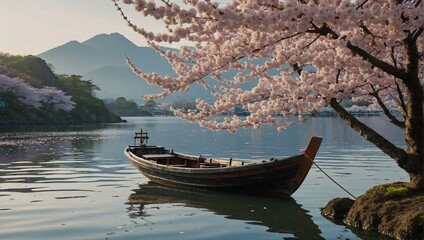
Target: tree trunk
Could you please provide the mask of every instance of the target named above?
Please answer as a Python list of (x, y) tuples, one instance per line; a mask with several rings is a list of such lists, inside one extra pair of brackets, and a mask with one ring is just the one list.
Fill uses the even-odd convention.
[(354, 130), (367, 140), (375, 145), (385, 153), (397, 162), (397, 164), (409, 174), (410, 178), (410, 187), (420, 191), (424, 191), (424, 171), (423, 143), (418, 141), (423, 137), (423, 131), (422, 116), (420, 119), (420, 110), (417, 115), (412, 114), (406, 118), (410, 118), (414, 115), (414, 119), (409, 119), (405, 121), (407, 126), (404, 133), (407, 144), (407, 151), (397, 147), (378, 133), (361, 122), (348, 112), (333, 98), (330, 101), (330, 105), (339, 116), (342, 119)]
[(418, 191), (424, 192), (424, 175), (423, 173), (419, 174), (414, 174), (410, 173), (409, 175), (410, 177), (410, 187)]
[(407, 114), (405, 120), (405, 127), (404, 131), (405, 141), (407, 145), (408, 164), (412, 166), (407, 171), (409, 174), (412, 188), (419, 190), (424, 192), (424, 132), (423, 109), (421, 85), (420, 87), (419, 84), (415, 88), (410, 90), (408, 107), (407, 108)]
[(408, 102), (405, 117), (405, 125), (404, 134), (407, 147), (408, 160), (408, 164), (413, 166), (407, 172), (409, 173), (412, 187), (418, 190), (424, 191), (424, 127), (423, 104), (423, 88), (419, 76), (419, 72), (420, 54), (416, 43), (419, 35), (423, 32), (423, 28), (419, 28), (405, 38), (404, 43), (407, 55), (406, 64), (407, 75), (402, 80), (406, 87)]

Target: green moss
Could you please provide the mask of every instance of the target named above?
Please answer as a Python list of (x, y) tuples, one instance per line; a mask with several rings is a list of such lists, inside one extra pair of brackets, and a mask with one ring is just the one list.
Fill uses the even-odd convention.
[(404, 197), (409, 195), (410, 194), (410, 190), (408, 188), (404, 187), (388, 187), (386, 188), (387, 194), (386, 192), (386, 197), (392, 198), (397, 197)]

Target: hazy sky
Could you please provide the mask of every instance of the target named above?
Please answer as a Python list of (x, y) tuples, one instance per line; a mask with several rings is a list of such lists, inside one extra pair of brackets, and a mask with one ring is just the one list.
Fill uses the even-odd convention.
[[(141, 37), (132, 31), (126, 24), (116, 10), (111, 0), (0, 0), (0, 27), (1, 31), (0, 40), (0, 52), (9, 53), (15, 55), (36, 55), (50, 49), (63, 44), (71, 40), (84, 41), (100, 33), (106, 33), (119, 32), (138, 45), (145, 45)], [(149, 26), (153, 26), (148, 20), (138, 17), (133, 9), (125, 9), (128, 14), (138, 25)]]

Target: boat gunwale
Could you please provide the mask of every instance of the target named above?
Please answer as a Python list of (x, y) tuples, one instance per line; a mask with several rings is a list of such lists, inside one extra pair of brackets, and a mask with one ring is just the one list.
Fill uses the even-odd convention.
[[(154, 161), (146, 159), (137, 155), (132, 153), (129, 146), (124, 150), (125, 155), (134, 163), (140, 165), (148, 166), (162, 171), (165, 170), (168, 172), (177, 172), (190, 174), (207, 173), (227, 173), (249, 171), (267, 166), (278, 165), (276, 166), (291, 164), (296, 165), (300, 165), (304, 164), (304, 161), (299, 161), (300, 158), (304, 158), (303, 160), (309, 161), (313, 161), (304, 152), (297, 155), (291, 156), (280, 159), (268, 160), (259, 162), (248, 162), (244, 165), (232, 166), (219, 167), (213, 168), (200, 168), (186, 167), (167, 165), (159, 164)], [(174, 152), (175, 155), (180, 155), (189, 158), (198, 158), (198, 156)], [(218, 159), (212, 159), (216, 161), (228, 162), (230, 160)], [(233, 162), (242, 162), (239, 160), (233, 160)]]

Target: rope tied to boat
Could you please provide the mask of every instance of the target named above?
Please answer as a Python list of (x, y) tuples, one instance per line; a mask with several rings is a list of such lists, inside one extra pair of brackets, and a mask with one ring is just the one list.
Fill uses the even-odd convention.
[(318, 169), (333, 182), (344, 191), (349, 195), (355, 199), (355, 200), (358, 198), (356, 197), (340, 184), (336, 181), (328, 174), (319, 166), (318, 165), (316, 162), (309, 158)]

